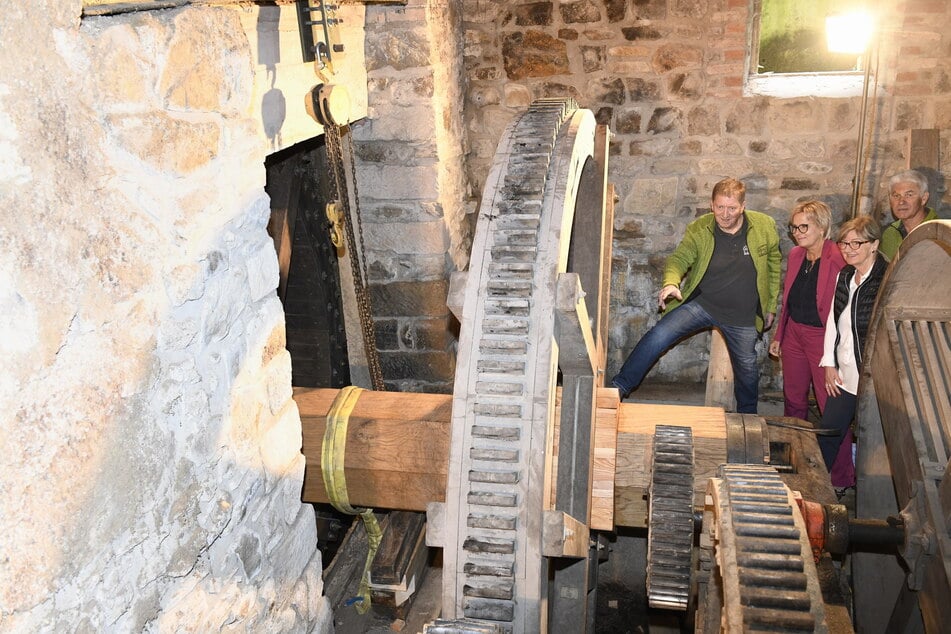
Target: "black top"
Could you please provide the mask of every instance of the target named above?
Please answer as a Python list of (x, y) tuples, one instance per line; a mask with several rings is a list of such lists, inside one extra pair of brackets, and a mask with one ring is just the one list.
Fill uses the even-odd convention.
[(709, 264), (698, 286), (694, 296), (701, 306), (715, 319), (723, 325), (738, 326), (754, 326), (758, 305), (758, 293), (756, 285), (756, 271), (747, 242), (748, 223), (745, 218), (739, 231), (732, 235), (721, 230), (717, 224), (714, 228), (714, 250)]
[(789, 290), (786, 309), (790, 318), (798, 324), (817, 327), (823, 327), (816, 302), (820, 259), (811, 262), (805, 257), (802, 266)]

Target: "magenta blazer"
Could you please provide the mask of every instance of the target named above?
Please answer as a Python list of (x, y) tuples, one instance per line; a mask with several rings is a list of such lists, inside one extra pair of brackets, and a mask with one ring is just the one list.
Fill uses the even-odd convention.
[[(823, 245), (819, 267), (819, 277), (817, 283), (817, 307), (821, 321), (824, 325), (828, 318), (835, 289), (838, 274), (845, 264), (844, 260), (838, 247), (832, 240), (826, 239)], [(783, 293), (782, 311), (774, 338), (777, 341), (782, 341), (782, 337), (789, 314), (786, 308), (790, 289), (797, 275), (806, 256), (806, 251), (803, 247), (795, 246), (791, 251), (788, 257)]]

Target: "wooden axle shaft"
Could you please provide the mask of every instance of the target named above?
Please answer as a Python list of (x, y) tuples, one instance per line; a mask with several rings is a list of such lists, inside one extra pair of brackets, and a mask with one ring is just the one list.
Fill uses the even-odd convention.
[[(354, 407), (348, 423), (344, 470), (350, 503), (355, 506), (416, 511), (425, 511), (429, 502), (445, 502), (452, 405), (452, 395), (364, 391)], [(652, 444), (655, 425), (684, 425), (693, 429), (695, 461), (695, 494), (701, 506), (707, 480), (715, 475), (717, 465), (727, 462), (728, 418), (741, 415), (727, 414), (720, 408), (619, 402), (615, 388), (599, 388), (595, 432), (595, 459), (590, 528), (610, 531), (616, 526), (646, 527)], [(307, 462), (302, 497), (305, 502), (329, 503), (321, 471), (322, 447), (327, 415), (338, 389), (296, 388), (293, 395), (300, 411), (303, 431), (303, 451)], [(554, 469), (557, 452), (551, 461)]]

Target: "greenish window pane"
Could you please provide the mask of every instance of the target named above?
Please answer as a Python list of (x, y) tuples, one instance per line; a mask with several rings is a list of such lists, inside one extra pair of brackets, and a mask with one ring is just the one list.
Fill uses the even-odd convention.
[(845, 71), (860, 70), (860, 56), (849, 54), (834, 54), (828, 52), (825, 25), (827, 15), (852, 11), (863, 8), (864, 4), (855, 0), (762, 0), (761, 9), (758, 73), (791, 73)]

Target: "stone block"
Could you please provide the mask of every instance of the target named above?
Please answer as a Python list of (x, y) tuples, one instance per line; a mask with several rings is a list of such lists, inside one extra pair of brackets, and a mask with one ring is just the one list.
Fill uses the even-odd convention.
[(757, 98), (737, 101), (727, 116), (725, 124), (726, 132), (730, 134), (737, 134), (762, 136), (765, 132), (765, 116), (769, 101), (765, 98)]
[(451, 381), (454, 373), (454, 362), (452, 356), (447, 352), (408, 352), (404, 351), (400, 353), (381, 353), (381, 364), (383, 368), (383, 373), (388, 382), (403, 379), (412, 379), (418, 381)]
[(615, 124), (614, 132), (618, 134), (640, 134), (641, 130), (641, 124), (642, 116), (640, 110), (626, 110), (617, 112)]
[(635, 26), (622, 28), (621, 31), (625, 39), (629, 41), (644, 40), (655, 40), (659, 39), (663, 36), (658, 29), (651, 25), (639, 25)]
[(555, 98), (572, 97), (578, 101), (582, 101), (582, 95), (580, 91), (573, 86), (561, 83), (553, 82), (545, 82), (540, 87), (538, 96)]
[(768, 125), (773, 132), (793, 132), (801, 134), (824, 129), (824, 125), (822, 109), (816, 99), (795, 99), (791, 100), (773, 100), (768, 111)]
[(589, 97), (592, 103), (621, 105), (626, 101), (626, 95), (625, 86), (623, 80), (618, 77), (612, 80), (602, 79), (589, 82), (587, 88), (586, 93)]
[(687, 133), (690, 135), (717, 135), (721, 132), (719, 112), (713, 104), (708, 106), (697, 106), (688, 111), (687, 116)]
[(517, 6), (511, 9), (503, 22), (506, 26), (514, 19), (515, 24), (519, 26), (548, 26), (552, 24), (553, 10), (553, 6), (551, 2), (533, 2), (526, 4)]
[(245, 264), (251, 302), (255, 302), (263, 298), (267, 295), (275, 292), (279, 284), (280, 272), (277, 256), (273, 243), (269, 240), (259, 244), (257, 248), (249, 255)]
[(478, 86), (470, 84), (469, 90), (467, 95), (467, 99), (470, 104), (476, 107), (482, 107), (488, 105), (497, 105), (502, 101), (497, 86)]
[(428, 141), (436, 135), (435, 115), (432, 105), (427, 103), (422, 105), (389, 107), (373, 106), (372, 129), (372, 138), (377, 141), (396, 141), (419, 142)]
[(659, 75), (675, 69), (683, 68), (698, 67), (703, 60), (703, 50), (701, 47), (684, 45), (665, 45), (660, 47), (655, 53), (652, 59), (652, 64), (654, 69)]
[(674, 177), (666, 178), (639, 178), (634, 181), (631, 193), (623, 202), (623, 210), (627, 213), (647, 215), (675, 213), (678, 193), (679, 178)]
[(105, 109), (114, 110), (119, 106), (148, 103), (149, 96), (144, 87), (155, 78), (147, 78), (136, 57), (132, 52), (139, 44), (132, 28), (127, 25), (107, 30), (94, 45), (94, 55), (100, 59), (99, 72), (92, 75), (98, 94), (97, 102)]
[[(396, 259), (396, 268), (400, 272), (400, 281), (421, 281), (445, 278), (450, 265), (447, 253), (434, 253), (432, 254), (411, 254), (399, 255)], [(468, 221), (468, 214), (465, 221)]]
[(603, 0), (608, 21), (611, 23), (623, 22), (626, 16), (627, 0)]
[(412, 317), (416, 318), (427, 317), (431, 318), (449, 316), (449, 310), (446, 303), (448, 293), (448, 282), (444, 279), (429, 281), (397, 282), (371, 285), (370, 290), (375, 317)]
[(365, 243), (377, 251), (389, 251), (402, 254), (422, 254), (445, 253), (449, 245), (448, 236), (444, 222), (440, 220), (428, 222), (387, 223), (363, 223)]
[(667, 18), (667, 0), (633, 0), (634, 17), (638, 20), (661, 20)]
[(679, 131), (682, 126), (682, 111), (677, 108), (667, 107), (655, 108), (647, 125), (647, 132), (654, 134), (661, 134)]
[(284, 408), (277, 420), (265, 430), (261, 437), (260, 452), (263, 466), (272, 475), (282, 477), (300, 456), (301, 442), (301, 423), (298, 409), (296, 405)]
[(522, 84), (508, 82), (503, 85), (502, 105), (511, 108), (526, 108), (532, 103), (532, 97), (528, 88)]
[(593, 0), (576, 0), (578, 1), (565, 3), (563, 2), (559, 3), (559, 8), (561, 15), (563, 21), (568, 24), (577, 23), (592, 23), (601, 21), (602, 17), (599, 7)]
[(416, 319), (403, 322), (400, 329), (400, 342), (406, 348), (416, 350), (431, 350), (440, 352), (448, 351), (457, 340), (458, 332), (458, 323), (452, 318), (447, 316), (434, 319)]
[(400, 321), (393, 319), (376, 319), (374, 322), (374, 328), (377, 348), (382, 351), (396, 351), (400, 350), (400, 342), (401, 338), (399, 334), (400, 328)]
[(579, 34), (577, 30), (572, 28), (559, 28), (557, 35), (558, 39), (565, 41), (575, 41), (579, 39)]
[(903, 131), (927, 127), (923, 125), (924, 113), (923, 115), (924, 105), (923, 101), (913, 100), (901, 100), (896, 103), (893, 118), (893, 128), (897, 131)]
[(661, 96), (661, 90), (659, 86), (656, 82), (645, 80), (641, 78), (633, 78), (625, 81), (631, 101), (640, 102), (649, 102), (659, 100)]
[(696, 99), (704, 94), (705, 86), (702, 72), (690, 72), (688, 73), (674, 73), (668, 80), (668, 94), (671, 99), (676, 99), (689, 100)]
[(669, 10), (672, 15), (679, 18), (691, 18), (695, 19), (702, 18), (707, 14), (708, 8), (706, 0), (670, 0), (669, 5)]
[(430, 40), (424, 27), (417, 28), (377, 30), (368, 33), (366, 41), (365, 55), (367, 70), (372, 71), (390, 67), (398, 71), (402, 71), (415, 68), (424, 68), (430, 66)]
[(221, 132), (218, 122), (175, 118), (163, 112), (109, 116), (109, 131), (118, 145), (147, 165), (160, 171), (181, 174), (189, 174), (206, 165), (218, 155)]
[[(384, 141), (369, 140), (354, 142), (354, 152), (360, 163), (374, 163), (400, 165), (409, 165), (416, 154), (418, 148), (417, 144), (401, 140)], [(363, 187), (361, 183), (361, 193)]]
[[(251, 76), (241, 62), (250, 58), (248, 43), (237, 15), (192, 11), (179, 13), (174, 19), (174, 28), (159, 83), (158, 89), (166, 104), (174, 110), (199, 111), (218, 113), (231, 111), (236, 112), (250, 95)], [(214, 46), (208, 46), (207, 35), (213, 30), (216, 40)]]
[(811, 161), (805, 161), (797, 164), (797, 168), (804, 173), (814, 175), (830, 173), (834, 168), (834, 166), (827, 163), (823, 163)]
[(603, 69), (605, 61), (605, 50), (603, 46), (580, 46), (582, 62), (582, 67), (585, 73), (592, 73)]
[(545, 77), (561, 74), (566, 74), (570, 72), (566, 44), (540, 31), (528, 30), (529, 31), (512, 33), (505, 36), (502, 43), (502, 53), (505, 70), (509, 79), (518, 80), (528, 77)]
[(610, 73), (622, 76), (648, 75), (653, 72), (649, 61), (625, 61), (609, 59), (607, 71)]
[(271, 414), (276, 415), (284, 409), (292, 397), (292, 369), (290, 352), (284, 350), (274, 356), (264, 369), (264, 380), (266, 385), (268, 404)]
[(820, 187), (817, 182), (809, 179), (785, 177), (780, 185), (781, 189), (798, 191), (807, 190), (818, 190)]
[(385, 165), (381, 166), (365, 165), (357, 168), (361, 195), (371, 199), (384, 196), (388, 199), (402, 200), (413, 199), (434, 199), (438, 197), (434, 168), (426, 165), (412, 166)]

